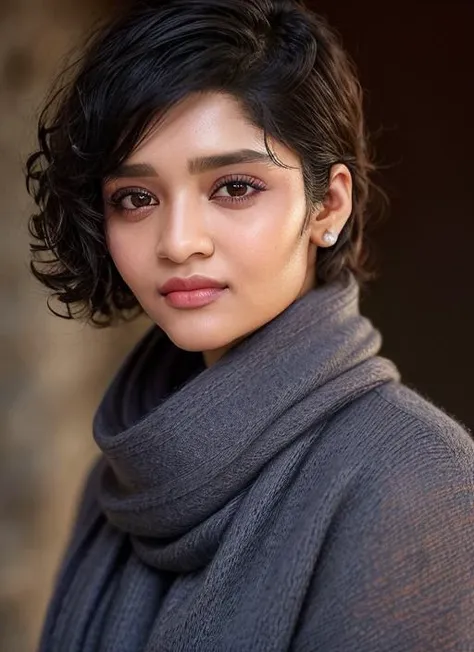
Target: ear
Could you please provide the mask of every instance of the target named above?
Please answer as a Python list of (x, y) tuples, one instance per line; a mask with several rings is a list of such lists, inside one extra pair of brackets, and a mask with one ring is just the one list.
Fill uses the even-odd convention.
[(346, 165), (342, 164), (336, 164), (331, 167), (329, 186), (327, 193), (323, 201), (315, 207), (311, 218), (310, 229), (310, 237), (311, 243), (321, 247), (327, 247), (335, 244), (339, 235), (350, 216), (352, 211), (352, 177), (350, 172)]

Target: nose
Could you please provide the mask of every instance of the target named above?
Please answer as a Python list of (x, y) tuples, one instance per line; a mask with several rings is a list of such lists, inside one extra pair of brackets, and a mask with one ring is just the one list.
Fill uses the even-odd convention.
[(166, 213), (162, 216), (156, 249), (158, 258), (170, 260), (180, 265), (194, 255), (211, 256), (214, 251), (214, 243), (209, 228), (207, 207), (199, 202), (182, 199), (170, 205)]

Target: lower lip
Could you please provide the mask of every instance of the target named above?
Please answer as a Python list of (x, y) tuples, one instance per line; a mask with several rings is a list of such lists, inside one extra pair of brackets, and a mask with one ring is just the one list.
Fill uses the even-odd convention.
[(190, 291), (175, 291), (164, 295), (165, 301), (170, 305), (176, 308), (182, 308), (186, 309), (202, 307), (215, 301), (225, 292), (226, 288), (203, 288)]

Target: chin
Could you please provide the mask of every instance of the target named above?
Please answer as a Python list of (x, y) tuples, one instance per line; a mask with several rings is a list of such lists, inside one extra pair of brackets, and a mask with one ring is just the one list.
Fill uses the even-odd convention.
[(233, 340), (228, 338), (222, 337), (222, 333), (213, 335), (212, 332), (207, 332), (206, 334), (198, 335), (194, 332), (172, 332), (170, 331), (166, 333), (170, 340), (180, 349), (191, 352), (199, 352), (210, 351), (230, 346)]

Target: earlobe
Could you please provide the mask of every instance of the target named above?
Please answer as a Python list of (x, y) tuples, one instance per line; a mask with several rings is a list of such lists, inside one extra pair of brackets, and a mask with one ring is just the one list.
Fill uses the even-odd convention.
[(330, 230), (326, 230), (323, 234), (322, 238), (325, 244), (329, 246), (330, 246), (334, 245), (337, 241), (338, 237), (338, 233), (335, 232)]

